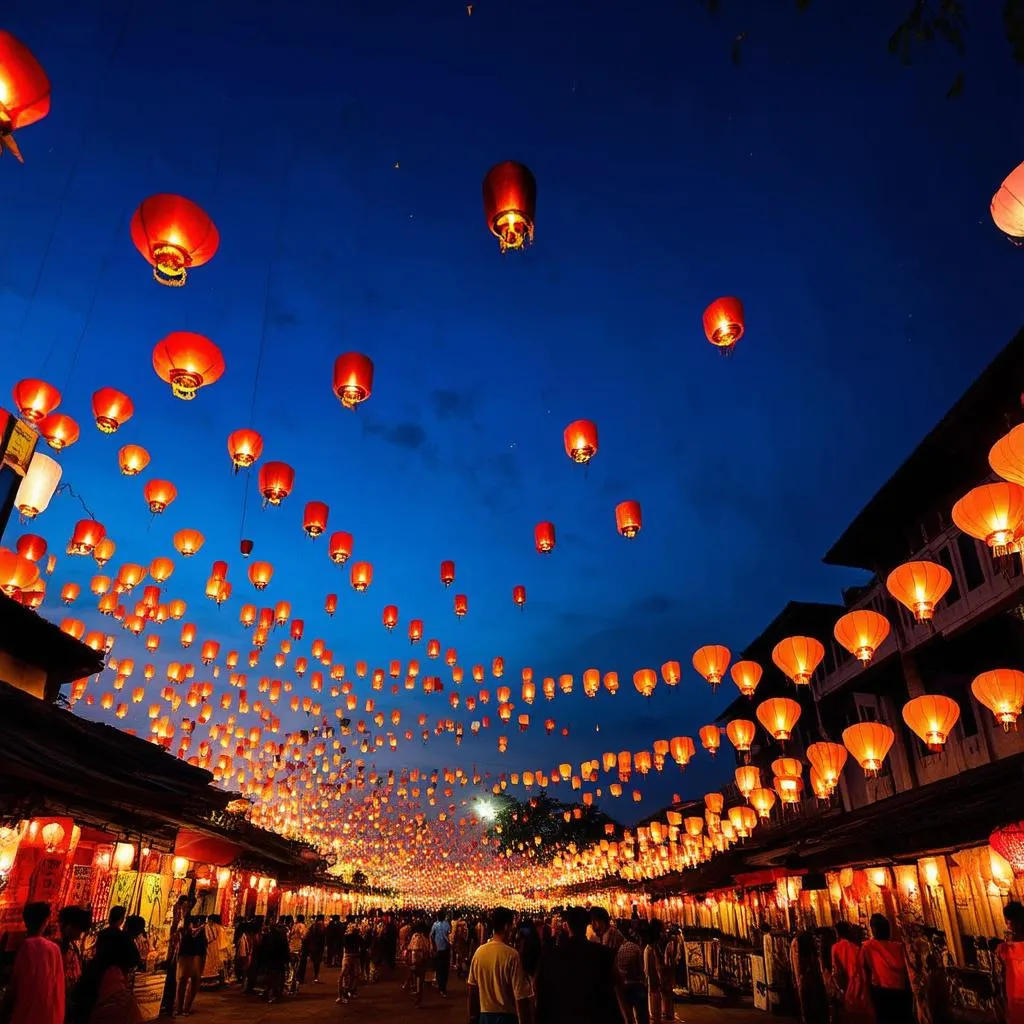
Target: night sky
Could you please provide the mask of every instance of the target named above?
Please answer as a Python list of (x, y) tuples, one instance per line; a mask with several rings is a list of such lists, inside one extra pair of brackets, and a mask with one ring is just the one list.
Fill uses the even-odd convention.
[[(405, 638), (411, 617), (471, 664), (506, 658), (506, 678), (518, 705), (520, 669), (576, 675), (576, 693), (531, 708), (532, 731), (498, 730), (496, 707), (479, 738), (469, 737), (469, 716), (437, 696), (402, 693), (403, 731), (415, 712), (467, 721), (460, 750), (449, 736), (401, 745), (378, 765), (478, 765), (489, 772), (544, 768), (697, 733), (737, 692), (728, 680), (716, 697), (689, 666), (698, 645), (724, 642), (736, 655), (790, 599), (835, 600), (858, 573), (827, 569), (819, 558), (854, 515), (1017, 328), (1023, 254), (998, 233), (987, 212), (991, 194), (1020, 159), (1021, 80), (1000, 35), (979, 13), (969, 41), (965, 95), (945, 98), (959, 64), (941, 47), (906, 68), (885, 53), (894, 4), (817, 4), (799, 16), (789, 0), (726, 0), (716, 20), (694, 4), (478, 0), (470, 17), (460, 0), (286, 3), (181, 0), (170, 7), (127, 0), (7, 0), (3, 26), (33, 49), (53, 80), (53, 113), (18, 136), (27, 162), (1, 161), (0, 340), (7, 396), (14, 380), (45, 377), (65, 393), (61, 408), (82, 423), (82, 441), (60, 456), (66, 479), (119, 545), (112, 566), (171, 554), (178, 566), (166, 593), (186, 599), (200, 638), (249, 649), (237, 621), (241, 603), (290, 600), (309, 641), (322, 636), (352, 677), (355, 660), (420, 657)], [(222, 235), (221, 251), (180, 290), (159, 287), (128, 237), (128, 220), (142, 198), (177, 191), (202, 204)], [(502, 255), (483, 218), (479, 184), (491, 164), (513, 158), (529, 165), (538, 180), (536, 244), (527, 252)], [(173, 398), (151, 368), (152, 345), (174, 329), (207, 333), (226, 353), (224, 378), (189, 404)], [(225, 444), (228, 432), (250, 425), (265, 436), (264, 457), (296, 466), (296, 489), (280, 508), (261, 509), (253, 480), (241, 529), (245, 474), (233, 476)], [(372, 589), (360, 596), (300, 526), (305, 502), (330, 504), (330, 527), (355, 534), (355, 558), (373, 563)], [(719, 294), (742, 296), (748, 331), (731, 359), (722, 358), (702, 336), (701, 310)], [(330, 389), (333, 357), (356, 349), (376, 366), (373, 397), (355, 413), (342, 408)], [(683, 778), (674, 767), (647, 785), (647, 811), (677, 792), (698, 797), (725, 773), (702, 752)], [(111, 630), (84, 599), (68, 613), (56, 600), (67, 579), (87, 586), (92, 560), (61, 558), (43, 613)], [(129, 392), (137, 415), (115, 436), (100, 435), (89, 413), (91, 392), (107, 384)], [(587, 469), (565, 457), (561, 431), (571, 419), (595, 419), (601, 451)], [(678, 658), (685, 680), (674, 692), (661, 685), (649, 704), (631, 689), (632, 670)], [(69, 493), (27, 530), (43, 533), (60, 552), (83, 508)], [(261, 599), (246, 581), (240, 535), (255, 541), (256, 555), (274, 562), (274, 581)], [(235, 596), (221, 610), (202, 597), (212, 560), (228, 560)], [(171, 479), (180, 497), (153, 523), (141, 496), (150, 476)], [(621, 673), (622, 690), (587, 702), (578, 679), (586, 667)], [(642, 502), (645, 529), (634, 542), (615, 533), (614, 504)], [(117, 474), (116, 450), (132, 441), (154, 459), (142, 478)], [(190, 562), (177, 558), (170, 536), (184, 526), (206, 533), (206, 547)], [(162, 626), (158, 663), (199, 658), (177, 647), (179, 623)], [(533, 524), (554, 521), (559, 545), (549, 558), (533, 551)], [(116, 656), (147, 660), (141, 641), (117, 629)], [(450, 592), (437, 576), (443, 558), (456, 560), (457, 582)], [(392, 602), (402, 621), (393, 635), (381, 626), (381, 609)], [(540, 722), (550, 713), (572, 736), (544, 737)], [(730, 62), (731, 37), (748, 32), (739, 67)], [(457, 622), (453, 593), (469, 595), (469, 616)], [(638, 809), (624, 798), (608, 811), (628, 820)], [(529, 591), (524, 613), (510, 599), (515, 584)], [(324, 595), (339, 594), (333, 620), (323, 614)], [(145, 729), (144, 703), (125, 724)]]

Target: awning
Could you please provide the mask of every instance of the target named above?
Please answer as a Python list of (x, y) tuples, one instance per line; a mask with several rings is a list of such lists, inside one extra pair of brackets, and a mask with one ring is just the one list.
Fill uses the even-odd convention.
[(175, 841), (174, 855), (188, 858), (192, 862), (217, 866), (227, 866), (237, 859), (243, 848), (236, 843), (223, 838), (211, 836), (190, 829), (180, 829)]

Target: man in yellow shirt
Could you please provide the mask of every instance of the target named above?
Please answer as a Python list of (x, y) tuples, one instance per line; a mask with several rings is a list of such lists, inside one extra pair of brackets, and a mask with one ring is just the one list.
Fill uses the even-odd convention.
[(471, 962), (467, 979), (468, 1006), (470, 1021), (474, 1024), (534, 1024), (534, 1013), (532, 985), (524, 970), (518, 952), (507, 943), (514, 920), (512, 911), (499, 907), (491, 915), (491, 939), (477, 949)]

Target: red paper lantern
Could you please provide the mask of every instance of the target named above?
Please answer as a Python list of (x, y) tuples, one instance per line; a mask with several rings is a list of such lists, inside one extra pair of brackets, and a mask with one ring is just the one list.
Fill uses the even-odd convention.
[(1020, 877), (1024, 872), (1024, 822), (1017, 822), (995, 829), (991, 834), (989, 840), (991, 847), (1009, 863), (1016, 877)]
[(454, 610), (457, 617), (462, 618), (467, 614), (468, 608), (468, 597), (463, 594), (457, 594), (454, 599)]
[(92, 408), (96, 424), (99, 430), (104, 433), (113, 433), (133, 416), (134, 410), (133, 402), (126, 394), (112, 387), (105, 387), (94, 392), (92, 400)]
[(555, 546), (555, 527), (553, 523), (549, 522), (540, 522), (535, 526), (534, 535), (536, 549), (539, 553), (546, 554), (551, 552)]
[(38, 425), (38, 430), (40, 435), (52, 449), (59, 451), (74, 444), (80, 437), (80, 429), (76, 421), (71, 417), (62, 413), (53, 412), (43, 418)]
[(488, 228), (498, 239), (501, 251), (524, 248), (533, 242), (537, 191), (536, 181), (531, 171), (524, 164), (513, 161), (504, 161), (491, 168), (483, 181), (483, 202)]
[(170, 384), (173, 396), (185, 400), (192, 400), (200, 388), (214, 383), (223, 375), (225, 368), (223, 354), (217, 345), (202, 335), (184, 331), (172, 333), (156, 344), (153, 351), (152, 360), (154, 369), (160, 379)]
[(589, 420), (581, 419), (570, 423), (564, 430), (564, 443), (566, 452), (570, 459), (579, 464), (587, 464), (598, 451), (598, 437), (596, 424)]
[(185, 285), (189, 270), (207, 263), (215, 254), (219, 245), (219, 234), (210, 217), (194, 202), (176, 194), (156, 194), (143, 201), (133, 216), (130, 227), (132, 240), (138, 250), (152, 267), (155, 280), (164, 285), (178, 287)]
[(26, 378), (16, 383), (12, 390), (13, 401), (20, 417), (31, 423), (38, 423), (56, 409), (62, 398), (60, 391), (45, 381), (32, 378)]
[(335, 360), (333, 379), (333, 390), (344, 407), (352, 409), (370, 397), (372, 389), (374, 368), (373, 363), (367, 356), (354, 352), (340, 354)]
[(306, 504), (304, 512), (303, 528), (310, 537), (315, 539), (325, 532), (329, 513), (329, 508), (327, 504), (317, 501), (311, 501)]
[(744, 335), (744, 313), (742, 301), (734, 297), (724, 297), (715, 300), (705, 310), (703, 316), (703, 327), (708, 341), (726, 354), (730, 353), (735, 345)]
[(525, 606), (526, 600), (526, 586), (518, 585), (513, 587), (512, 597), (515, 604), (521, 609)]
[(295, 472), (293, 468), (286, 463), (277, 461), (265, 462), (259, 473), (259, 489), (267, 504), (278, 505), (290, 494), (294, 486)]
[(13, 135), (14, 131), (37, 122), (46, 117), (49, 112), (51, 91), (49, 79), (42, 67), (27, 47), (7, 31), (0, 31), (0, 154), (7, 148), (20, 162), (24, 161)]
[(642, 516), (639, 502), (630, 500), (619, 503), (615, 509), (615, 519), (618, 532), (629, 540), (636, 537), (642, 528)]
[(455, 578), (455, 562), (450, 560), (441, 561), (440, 570), (440, 579), (446, 588), (451, 586)]
[(329, 549), (329, 555), (332, 561), (337, 564), (344, 564), (349, 558), (351, 554), (353, 545), (353, 539), (351, 534), (345, 531), (338, 531), (333, 533), (330, 538)]

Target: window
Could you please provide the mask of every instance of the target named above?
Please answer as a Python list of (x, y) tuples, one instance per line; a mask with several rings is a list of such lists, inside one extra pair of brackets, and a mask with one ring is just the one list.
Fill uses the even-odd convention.
[(960, 600), (961, 596), (957, 576), (949, 547), (945, 545), (939, 553), (938, 560), (950, 573), (952, 577), (952, 583), (945, 598), (945, 603), (950, 606)]
[(966, 534), (961, 533), (957, 539), (958, 550), (963, 572), (963, 577), (968, 591), (972, 591), (983, 584), (986, 578), (978, 552), (977, 542), (971, 537)]

